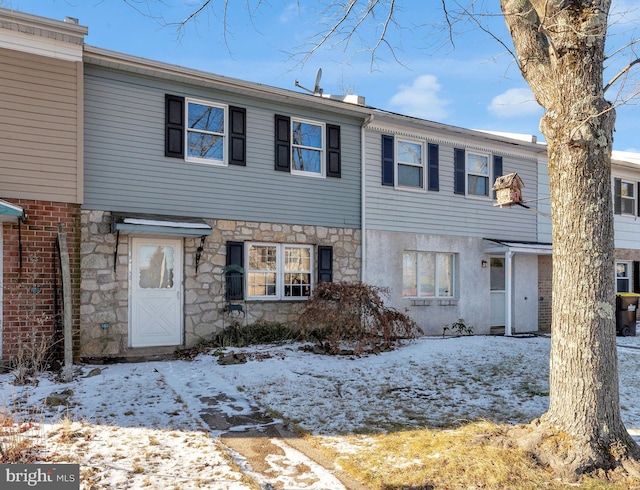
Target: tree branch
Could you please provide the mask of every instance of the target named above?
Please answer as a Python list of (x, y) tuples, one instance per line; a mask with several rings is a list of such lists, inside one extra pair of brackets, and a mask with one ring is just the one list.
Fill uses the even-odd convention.
[(621, 77), (626, 73), (635, 65), (639, 63), (640, 63), (640, 59), (636, 59), (631, 62), (611, 79), (604, 87), (603, 90), (604, 93)]

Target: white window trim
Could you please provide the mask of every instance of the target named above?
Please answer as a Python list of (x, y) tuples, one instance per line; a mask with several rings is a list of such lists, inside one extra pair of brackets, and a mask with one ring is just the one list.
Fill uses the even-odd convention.
[[(228, 166), (228, 156), (229, 114), (228, 105), (200, 99), (190, 98), (185, 98), (185, 116), (184, 147), (185, 161), (218, 166)], [(219, 134), (210, 132), (190, 129), (188, 124), (189, 118), (189, 104), (192, 103), (223, 109), (224, 115), (224, 127), (222, 136), (223, 140), (223, 156), (222, 160), (216, 160), (189, 156), (188, 143), (189, 132), (212, 134)]]
[[(632, 283), (633, 265), (631, 261), (615, 261), (614, 275), (615, 285), (615, 289), (616, 293), (625, 292), (632, 292)], [(626, 278), (619, 278), (617, 274), (617, 268), (618, 264), (625, 264), (627, 267), (627, 274)], [(628, 286), (626, 291), (618, 291), (618, 279), (626, 279)]]
[[(426, 167), (426, 158), (425, 149), (426, 151), (425, 141), (408, 138), (401, 138), (397, 136), (394, 139), (394, 179), (395, 187), (402, 190), (423, 191), (426, 189), (426, 182), (427, 178)], [(399, 145), (400, 141), (403, 141), (420, 145), (421, 147), (421, 162), (420, 166), (422, 170), (422, 186), (412, 186), (402, 185), (399, 183), (398, 170), (399, 165), (418, 167), (419, 166), (406, 162), (400, 162), (399, 157)]]
[[(493, 171), (492, 166), (492, 155), (486, 152), (473, 150), (465, 150), (465, 195), (472, 198), (485, 199), (492, 199), (492, 192), (491, 188), (493, 183), (492, 176)], [(479, 173), (469, 172), (469, 167), (468, 163), (470, 154), (486, 157), (487, 159), (487, 167), (488, 173), (486, 176)], [(472, 193), (470, 191), (469, 180), (469, 176), (478, 176), (483, 178), (487, 178), (487, 194), (483, 195)]]
[[(417, 299), (422, 300), (452, 300), (457, 299), (457, 254), (452, 252), (441, 252), (418, 250), (404, 250), (403, 253), (416, 253), (416, 296), (403, 296), (404, 299), (409, 299), (413, 300)], [(435, 254), (435, 287), (434, 296), (420, 296), (420, 254)], [(438, 281), (440, 269), (438, 259), (438, 255), (446, 255), (452, 257), (451, 283), (453, 291), (447, 296), (440, 296), (439, 294)], [(400, 270), (404, 275), (404, 265)]]
[[(326, 133), (326, 124), (318, 121), (296, 117), (290, 117), (290, 149), (291, 153), (290, 170), (291, 174), (295, 175), (299, 175), (317, 178), (326, 178), (326, 161), (325, 163), (326, 145), (325, 137)], [(293, 130), (294, 122), (313, 125), (321, 127), (321, 148), (309, 147), (301, 145), (294, 145)], [(319, 173), (308, 171), (303, 171), (295, 169), (294, 162), (294, 147), (298, 147), (320, 152), (320, 164), (321, 170)]]
[[(309, 250), (310, 262), (310, 288), (312, 292), (315, 287), (314, 280), (314, 272), (315, 268), (314, 257), (314, 246), (305, 244), (287, 243), (253, 242), (246, 242), (244, 260), (247, 265), (245, 278), (246, 300), (265, 301), (295, 301), (306, 300), (308, 296), (284, 296), (284, 248), (304, 248)], [(252, 245), (257, 246), (276, 247), (276, 294), (272, 296), (253, 296), (249, 295), (249, 273), (256, 272), (249, 268), (250, 260), (250, 250)]]

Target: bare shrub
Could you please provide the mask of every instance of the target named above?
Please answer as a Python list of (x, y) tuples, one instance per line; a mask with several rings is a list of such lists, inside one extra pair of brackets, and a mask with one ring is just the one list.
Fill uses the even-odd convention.
[(384, 305), (383, 297), (388, 297), (388, 289), (357, 282), (341, 282), (333, 283), (321, 282), (314, 290), (311, 296), (306, 302), (296, 322), (303, 335), (316, 338), (325, 351), (332, 354), (340, 353), (345, 343), (352, 345), (356, 354), (362, 353), (368, 348), (374, 351), (386, 348), (393, 348), (400, 340), (413, 338), (422, 333), (413, 320), (405, 314)]
[(39, 374), (50, 366), (52, 347), (50, 340), (43, 335), (33, 331), (21, 339), (19, 345), (17, 355), (12, 360), (14, 381), (14, 385), (38, 384), (37, 378)]

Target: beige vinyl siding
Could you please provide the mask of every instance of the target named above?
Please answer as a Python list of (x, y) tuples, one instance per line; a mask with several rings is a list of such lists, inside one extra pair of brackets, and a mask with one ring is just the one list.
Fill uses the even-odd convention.
[(520, 206), (495, 208), (493, 199), (454, 194), (454, 147), (464, 148), (468, 151), (476, 151), (503, 156), (503, 174), (517, 172), (525, 184), (524, 199), (533, 201), (537, 200), (537, 164), (534, 157), (515, 156), (498, 147), (491, 148), (476, 142), (454, 143), (443, 143), (441, 137), (435, 138), (426, 133), (421, 137), (425, 141), (439, 144), (439, 191), (410, 190), (381, 185), (381, 132), (369, 130), (366, 136), (366, 217), (367, 229), (467, 237), (505, 239), (517, 241), (537, 241), (537, 214)]
[(0, 64), (3, 70), (0, 86), (2, 101), (0, 105), (0, 164), (2, 171), (0, 182), (0, 193), (1, 197), (48, 200), (60, 202), (80, 203), (82, 198), (82, 67), (80, 63), (44, 57), (27, 53), (0, 49)]

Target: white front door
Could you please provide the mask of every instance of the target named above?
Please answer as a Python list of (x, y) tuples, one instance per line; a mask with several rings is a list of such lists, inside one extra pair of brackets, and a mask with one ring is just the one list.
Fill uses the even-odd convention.
[(505, 285), (506, 281), (505, 270), (505, 257), (490, 257), (490, 307), (491, 311), (490, 326), (505, 326)]
[(130, 347), (167, 346), (182, 345), (182, 240), (165, 238), (132, 238), (132, 245), (130, 321)]

